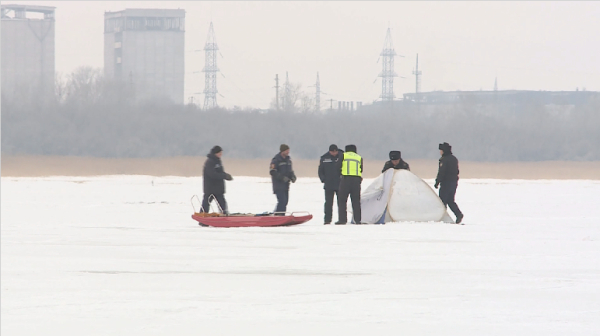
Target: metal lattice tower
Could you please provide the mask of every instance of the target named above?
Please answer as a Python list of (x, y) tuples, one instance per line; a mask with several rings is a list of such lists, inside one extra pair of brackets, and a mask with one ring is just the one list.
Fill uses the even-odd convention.
[(276, 84), (274, 88), (276, 89), (276, 96), (275, 101), (276, 107), (276, 111), (279, 111), (280, 108), (279, 103), (279, 81), (278, 74), (276, 74), (275, 80)]
[(320, 99), (321, 92), (320, 87), (320, 83), (319, 74), (317, 71), (317, 80), (315, 85), (316, 89), (315, 106), (315, 110), (316, 112), (320, 112), (320, 108), (321, 104)]
[(217, 107), (217, 100), (216, 96), (218, 92), (216, 80), (216, 74), (219, 70), (217, 66), (217, 54), (218, 48), (212, 22), (211, 21), (206, 43), (204, 48), (205, 52), (205, 68), (201, 71), (205, 72), (205, 86), (204, 93), (205, 97), (204, 104), (204, 110), (211, 109)]
[(286, 70), (286, 78), (284, 86), (284, 88), (283, 107), (284, 111), (288, 112), (289, 111), (289, 107), (291, 95), (291, 90), (289, 80), (288, 73)]
[(416, 67), (412, 74), (414, 74), (416, 78), (415, 94), (415, 98), (418, 102), (419, 100), (419, 95), (421, 91), (421, 76), (422, 72), (420, 70), (419, 72), (418, 55), (417, 53), (416, 62)]
[(394, 102), (393, 101), (395, 97), (393, 86), (394, 77), (397, 77), (397, 75), (394, 71), (394, 59), (397, 54), (394, 49), (392, 40), (391, 35), (391, 31), (388, 27), (383, 49), (380, 55), (382, 58), (382, 71), (379, 75), (382, 79), (382, 93), (380, 97), (384, 101)]

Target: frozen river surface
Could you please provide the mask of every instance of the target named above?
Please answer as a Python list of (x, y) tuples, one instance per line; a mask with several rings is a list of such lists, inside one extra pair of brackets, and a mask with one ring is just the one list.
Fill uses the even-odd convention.
[[(323, 226), (323, 188), (317, 179), (300, 179), (292, 186), (289, 210), (307, 210), (315, 216), (311, 222), (293, 227), (220, 229), (199, 227), (191, 218), (190, 196), (201, 193), (202, 178), (131, 176), (105, 176), (97, 177), (1, 178), (1, 335), (438, 335), (600, 335), (600, 181), (460, 180), (457, 202), (465, 214), (465, 226), (437, 223), (398, 223), (362, 226)], [(276, 204), (269, 179), (239, 177), (228, 183), (226, 196), (233, 212), (271, 212)]]

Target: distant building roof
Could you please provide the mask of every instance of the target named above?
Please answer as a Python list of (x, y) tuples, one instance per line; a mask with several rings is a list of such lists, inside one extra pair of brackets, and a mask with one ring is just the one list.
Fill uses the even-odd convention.
[(105, 18), (122, 17), (178, 17), (182, 18), (185, 17), (185, 9), (133, 9), (129, 8), (121, 11), (111, 12), (109, 11), (105, 12)]
[(2, 10), (23, 10), (33, 12), (47, 13), (51, 13), (54, 12), (56, 7), (52, 6), (42, 6), (32, 5), (12, 4), (8, 4), (4, 5), (4, 4), (0, 6)]
[[(32, 5), (10, 4), (1, 4), (1, 19), (4, 21), (12, 21), (35, 20), (54, 20), (55, 7), (51, 6), (36, 6)], [(35, 16), (31, 15), (28, 17), (27, 13), (39, 13), (43, 14), (43, 17)], [(12, 12), (13, 16), (8, 15)]]

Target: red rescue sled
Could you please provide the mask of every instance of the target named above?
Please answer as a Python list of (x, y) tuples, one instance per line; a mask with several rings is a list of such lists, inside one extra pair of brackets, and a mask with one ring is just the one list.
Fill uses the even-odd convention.
[(198, 221), (200, 225), (215, 227), (263, 227), (286, 226), (301, 224), (311, 220), (313, 216), (311, 214), (301, 213), (305, 215), (297, 215), (297, 213), (286, 213), (281, 215), (269, 214), (265, 215), (243, 214), (224, 215), (220, 214), (208, 214), (211, 216), (207, 216), (203, 213), (195, 213), (191, 216), (194, 220)]
[[(263, 227), (286, 226), (301, 224), (311, 220), (313, 216), (307, 212), (279, 213), (247, 214), (224, 214), (220, 206), (216, 201), (220, 213), (207, 213), (202, 211), (202, 207), (200, 207), (200, 212), (197, 212), (193, 202), (194, 198), (200, 203), (200, 199), (195, 194), (190, 200), (194, 209), (193, 219), (197, 221), (201, 226), (222, 227)], [(209, 202), (213, 200), (214, 196), (210, 195)]]

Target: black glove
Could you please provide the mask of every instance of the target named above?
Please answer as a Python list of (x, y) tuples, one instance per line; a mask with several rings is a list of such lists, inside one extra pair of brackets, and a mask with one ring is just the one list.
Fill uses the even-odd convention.
[(225, 180), (229, 181), (233, 180), (233, 178), (230, 174), (226, 173), (225, 174)]
[(297, 179), (295, 175), (295, 174), (292, 173), (291, 182), (294, 183), (295, 183), (296, 179)]
[(438, 189), (439, 184), (440, 183), (436, 181), (434, 187), (436, 189)]
[(286, 176), (283, 177), (283, 182), (287, 182), (286, 183), (290, 181), (290, 180), (291, 179)]

